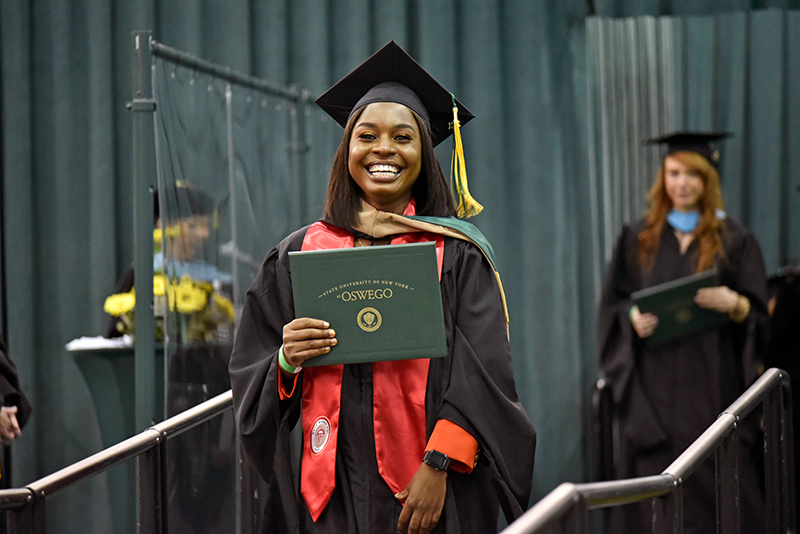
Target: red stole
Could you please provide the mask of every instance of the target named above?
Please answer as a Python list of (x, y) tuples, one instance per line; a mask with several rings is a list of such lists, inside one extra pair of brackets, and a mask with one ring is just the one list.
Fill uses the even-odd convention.
[[(373, 362), (373, 416), (375, 445), (379, 472), (392, 491), (397, 493), (406, 487), (420, 466), (426, 442), (426, 422), (425, 399), (429, 363), (428, 359)], [(304, 368), (302, 395), (303, 454), (301, 474), (301, 491), (313, 520), (317, 520), (330, 499), (335, 485), (335, 465), (343, 368), (342, 364)], [(350, 232), (323, 222), (317, 222), (310, 227), (304, 238), (302, 250), (315, 250), (354, 247), (354, 237)], [(444, 237), (436, 233), (406, 233), (392, 240), (391, 244), (399, 244), (434, 241), (436, 245), (439, 273), (441, 278), (444, 247)], [(413, 203), (408, 207), (413, 211)]]

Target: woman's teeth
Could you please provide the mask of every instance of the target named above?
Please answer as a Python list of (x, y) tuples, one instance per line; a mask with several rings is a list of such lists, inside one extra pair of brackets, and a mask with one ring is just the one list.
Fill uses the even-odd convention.
[(371, 175), (378, 177), (392, 177), (398, 174), (400, 171), (399, 167), (392, 165), (388, 165), (382, 164), (380, 165), (373, 165), (368, 168)]

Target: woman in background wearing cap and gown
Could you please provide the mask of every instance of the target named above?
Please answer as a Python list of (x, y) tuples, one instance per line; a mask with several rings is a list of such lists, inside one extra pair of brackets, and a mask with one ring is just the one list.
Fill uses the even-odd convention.
[[(713, 142), (726, 135), (683, 132), (654, 140), (667, 145), (667, 154), (648, 196), (649, 209), (644, 218), (622, 229), (607, 269), (598, 314), (598, 345), (601, 368), (611, 383), (616, 415), (620, 424), (617, 478), (661, 474), (757, 377), (761, 371), (768, 328), (766, 271), (759, 245), (750, 230), (724, 212)], [(728, 314), (730, 320), (721, 325), (650, 347), (646, 340), (659, 327), (656, 315), (640, 312), (631, 299), (632, 292), (711, 269), (716, 269), (720, 286), (699, 289), (694, 300), (701, 307)], [(698, 468), (683, 486), (684, 525), (686, 534), (716, 532), (714, 458)], [(756, 462), (748, 454), (753, 436), (743, 435), (742, 484), (744, 532), (764, 531), (763, 497), (759, 497)], [(641, 506), (611, 508), (609, 532), (644, 532), (652, 516), (648, 501)]]
[[(23, 428), (26, 424), (32, 411), (31, 405), (21, 388), (16, 366), (9, 356), (4, 337), (0, 334), (0, 444), (7, 446), (20, 436)], [(6, 469), (10, 466), (2, 466)], [(0, 477), (4, 476), (0, 471)]]
[[(229, 428), (221, 418), (215, 418), (206, 425), (189, 431), (174, 442), (168, 462), (170, 475), (170, 531), (177, 534), (188, 532), (195, 534), (218, 531), (233, 520), (233, 492), (224, 492), (225, 483), (234, 477), (236, 445)], [(170, 209), (160, 210), (159, 195), (154, 193), (155, 226), (164, 233), (165, 250), (154, 253), (154, 273), (165, 273), (173, 281), (185, 276), (220, 287), (226, 293), (230, 291), (231, 275), (205, 260), (205, 248), (210, 236), (217, 207), (214, 198), (203, 189), (183, 181), (176, 181), (173, 189), (160, 200), (169, 199)], [(231, 349), (230, 334), (227, 338), (213, 343), (196, 340), (180, 340), (168, 360), (166, 416), (171, 417), (230, 389), (227, 366)], [(129, 264), (118, 279), (114, 293), (126, 293), (134, 287), (134, 265)], [(113, 338), (122, 336), (126, 326), (119, 317), (111, 316), (103, 337)], [(156, 238), (159, 250), (161, 242)]]
[[(153, 267), (155, 273), (161, 273), (167, 270), (172, 278), (178, 279), (186, 274), (195, 280), (219, 284), (228, 288), (232, 280), (231, 275), (218, 269), (216, 265), (206, 262), (203, 257), (217, 208), (213, 197), (201, 188), (179, 180), (168, 197), (172, 199), (172, 210), (168, 210), (163, 219), (160, 215), (159, 196), (156, 192), (153, 197), (153, 205), (156, 230), (165, 233), (166, 251), (157, 250), (154, 254)], [(132, 262), (124, 270), (117, 280), (114, 293), (124, 293), (130, 291), (134, 284), (134, 266)], [(119, 317), (112, 316), (107, 324), (104, 337), (108, 338), (121, 337), (124, 325)], [(161, 242), (156, 238), (156, 246), (160, 249)]]
[[(467, 224), (454, 218), (454, 201), (432, 147), (447, 136), (455, 104), (462, 119), (472, 115), (394, 42), (390, 42), (316, 101), (346, 128), (334, 161), (323, 220), (294, 232), (269, 252), (248, 293), (236, 336), (230, 369), (237, 425), (245, 456), (269, 485), (260, 532), (364, 533), (391, 532), (482, 533), (496, 531), (501, 505), (509, 522), (527, 509), (532, 479), (535, 432), (518, 399), (513, 378), (503, 297), (494, 270)], [(335, 318), (295, 318), (288, 251), (436, 241), (448, 352), (446, 358), (424, 359), (301, 368), (304, 360), (327, 353), (335, 344)], [(297, 423), (302, 429), (301, 468), (293, 464), (289, 432)], [(451, 222), (462, 230), (447, 228)]]

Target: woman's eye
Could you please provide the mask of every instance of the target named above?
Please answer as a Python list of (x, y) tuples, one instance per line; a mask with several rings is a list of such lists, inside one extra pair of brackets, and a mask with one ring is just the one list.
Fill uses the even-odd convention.
[(358, 138), (364, 140), (373, 140), (376, 138), (374, 134), (367, 132), (362, 133), (358, 134)]
[(399, 134), (395, 136), (395, 140), (396, 139), (400, 141), (407, 141), (411, 140), (411, 136), (408, 134)]

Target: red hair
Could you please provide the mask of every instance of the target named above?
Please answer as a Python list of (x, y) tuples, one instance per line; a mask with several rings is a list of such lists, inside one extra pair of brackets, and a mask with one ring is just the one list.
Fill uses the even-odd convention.
[[(664, 160), (672, 158), (698, 173), (703, 180), (704, 190), (697, 207), (700, 213), (700, 220), (693, 233), (694, 238), (699, 242), (699, 247), (695, 257), (695, 273), (712, 268), (715, 264), (717, 257), (724, 254), (720, 232), (721, 223), (716, 212), (724, 209), (719, 181), (719, 175), (716, 169), (706, 158), (692, 151), (682, 151), (668, 155)], [(647, 196), (649, 208), (645, 218), (645, 227), (638, 236), (637, 260), (641, 268), (646, 271), (652, 270), (659, 247), (660, 238), (667, 216), (673, 207), (665, 188), (665, 167), (663, 162), (656, 179)]]

